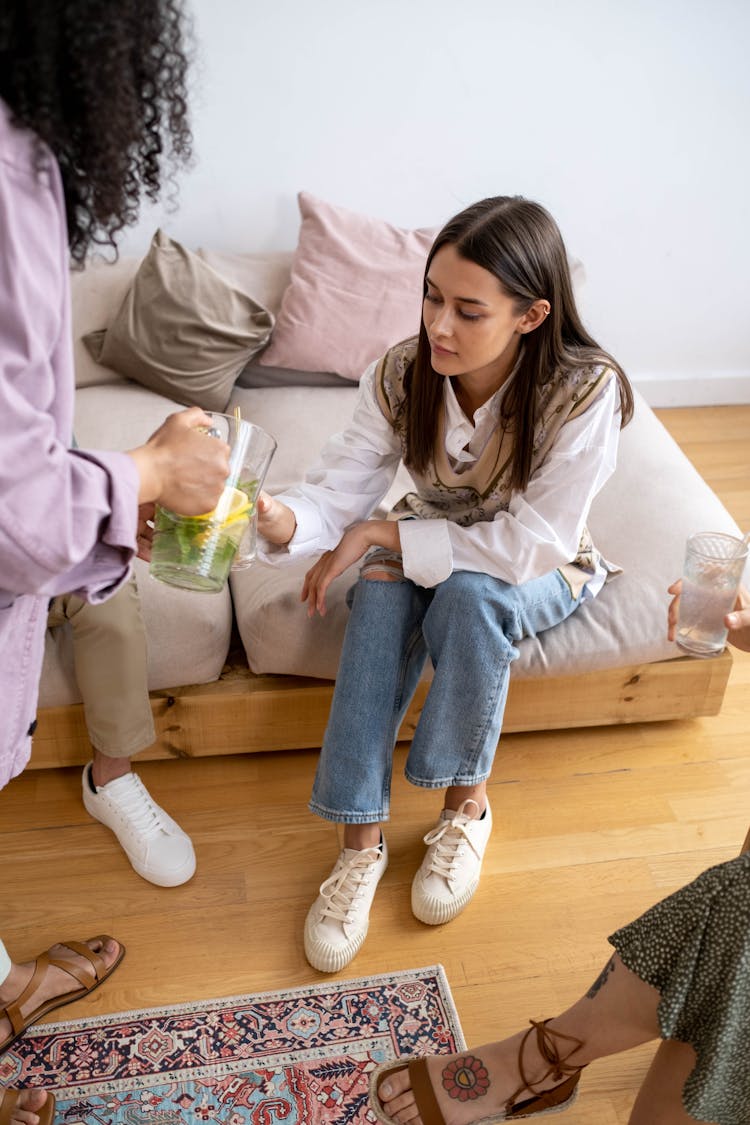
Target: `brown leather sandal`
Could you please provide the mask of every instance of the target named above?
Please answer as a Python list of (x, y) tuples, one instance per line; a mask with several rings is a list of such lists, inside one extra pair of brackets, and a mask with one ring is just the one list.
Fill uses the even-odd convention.
[[(27, 986), (19, 997), (0, 1012), (0, 1018), (7, 1018), (11, 1025), (11, 1033), (0, 1044), (0, 1055), (11, 1047), (29, 1027), (39, 1021), (43, 1016), (57, 1008), (82, 998), (95, 990), (117, 968), (125, 954), (125, 947), (119, 942), (119, 953), (111, 966), (107, 968), (101, 956), (82, 943), (75, 941), (59, 943), (74, 956), (68, 958), (63, 952), (53, 957), (51, 949), (43, 953), (36, 959), (34, 971)], [(49, 966), (61, 968), (78, 982), (81, 987), (51, 998), (24, 1015), (21, 1010), (37, 989)], [(112, 939), (104, 934), (89, 940), (105, 943)], [(83, 958), (86, 964), (81, 967), (77, 962), (75, 954)]]
[[(519, 1047), (518, 1068), (522, 1082), (506, 1104), (506, 1119), (514, 1119), (554, 1112), (560, 1112), (572, 1105), (577, 1096), (577, 1088), (581, 1073), (585, 1065), (568, 1065), (566, 1060), (584, 1043), (580, 1040), (548, 1028), (549, 1019), (539, 1022), (530, 1020), (531, 1027), (525, 1034)], [(532, 1083), (526, 1077), (523, 1064), (523, 1051), (527, 1040), (535, 1030), (539, 1054), (549, 1064), (549, 1068), (538, 1082)], [(572, 1045), (565, 1058), (561, 1057), (554, 1040), (564, 1040)], [(524, 1089), (530, 1090), (534, 1096), (519, 1102), (514, 1101)], [(552, 1078), (558, 1084), (547, 1090), (539, 1091), (538, 1087)]]
[[(577, 1098), (577, 1086), (584, 1066), (569, 1065), (566, 1060), (583, 1042), (548, 1028), (549, 1020), (539, 1022), (531, 1020), (531, 1026), (522, 1039), (518, 1054), (518, 1068), (522, 1083), (507, 1101), (504, 1110), (494, 1115), (477, 1118), (473, 1125), (497, 1125), (501, 1122), (561, 1112), (569, 1108)], [(395, 1119), (384, 1111), (377, 1089), (388, 1075), (408, 1068), (411, 1088), (423, 1125), (446, 1125), (429, 1077), (425, 1057), (407, 1057), (381, 1064), (372, 1072), (370, 1079), (370, 1107), (383, 1125), (398, 1125)], [(528, 1039), (536, 1031), (537, 1047), (543, 1059), (549, 1064), (549, 1068), (537, 1082), (532, 1083), (527, 1079), (523, 1063), (524, 1048)], [(571, 1046), (565, 1058), (560, 1056), (555, 1040), (566, 1040)], [(539, 1090), (539, 1086), (553, 1078), (558, 1084), (547, 1090)], [(528, 1089), (532, 1096), (516, 1103), (518, 1095)]]
[[(0, 1125), (9, 1125), (13, 1111), (22, 1092), (16, 1089), (6, 1089), (0, 1092)], [(55, 1098), (49, 1091), (43, 1105), (36, 1111), (39, 1118), (39, 1125), (52, 1125), (55, 1109)]]

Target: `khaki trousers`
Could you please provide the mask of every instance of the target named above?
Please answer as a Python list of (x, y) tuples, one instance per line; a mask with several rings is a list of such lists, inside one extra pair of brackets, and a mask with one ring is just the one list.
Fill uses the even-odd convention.
[(83, 701), (86, 724), (92, 747), (110, 757), (129, 757), (151, 745), (156, 739), (148, 692), (147, 675), (147, 645), (136, 581), (132, 576), (113, 597), (102, 603), (91, 605), (75, 595), (64, 595), (53, 599), (48, 616), (48, 627), (55, 628), (69, 622), (72, 629), (75, 675)]

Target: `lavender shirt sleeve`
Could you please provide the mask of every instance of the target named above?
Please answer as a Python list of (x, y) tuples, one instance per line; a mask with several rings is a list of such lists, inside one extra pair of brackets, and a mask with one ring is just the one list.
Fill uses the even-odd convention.
[(17, 595), (75, 592), (91, 601), (101, 601), (126, 580), (134, 553), (139, 481), (135, 464), (127, 454), (71, 450), (74, 387), (68, 275), (68, 259), (62, 190), (58, 171), (52, 160), (41, 173), (30, 137), (19, 130), (0, 128), (0, 331), (0, 603), (9, 604)]

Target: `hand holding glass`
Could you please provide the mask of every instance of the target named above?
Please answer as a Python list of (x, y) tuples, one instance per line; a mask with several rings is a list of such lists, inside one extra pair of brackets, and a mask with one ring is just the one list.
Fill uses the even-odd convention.
[(207, 435), (224, 439), (230, 447), (230, 471), (217, 506), (212, 512), (193, 517), (183, 516), (157, 505), (154, 520), (154, 533), (151, 553), (150, 574), (167, 584), (204, 592), (218, 592), (223, 588), (231, 567), (243, 568), (252, 564), (255, 554), (256, 501), (276, 447), (276, 441), (261, 428), (234, 416), (208, 412), (212, 423)]
[(728, 636), (723, 617), (733, 609), (748, 556), (748, 543), (736, 537), (720, 533), (701, 533), (689, 537), (687, 543), (679, 607), (679, 619), (675, 638), (678, 645), (689, 654), (699, 656), (713, 656), (723, 651)]

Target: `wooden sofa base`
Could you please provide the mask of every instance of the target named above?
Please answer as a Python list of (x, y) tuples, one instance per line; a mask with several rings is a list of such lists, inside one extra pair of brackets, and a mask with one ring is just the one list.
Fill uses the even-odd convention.
[[(277, 675), (254, 676), (243, 662), (229, 662), (217, 682), (151, 693), (158, 741), (140, 759), (182, 758), (314, 747), (320, 747), (333, 691), (332, 681)], [(733, 660), (727, 650), (720, 656), (706, 661), (688, 657), (573, 676), (511, 681), (503, 731), (513, 732), (692, 718), (719, 713)], [(40, 710), (30, 768), (82, 765), (90, 758), (90, 748), (81, 704)], [(420, 685), (403, 725), (400, 737), (408, 740), (414, 732), (428, 686)]]

